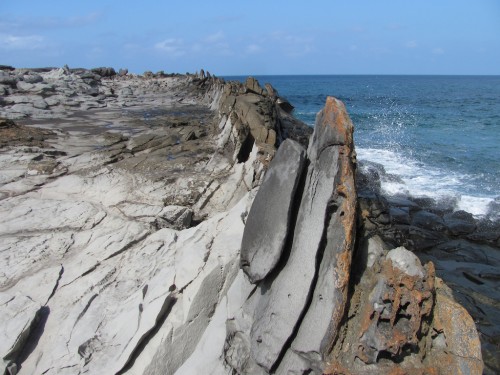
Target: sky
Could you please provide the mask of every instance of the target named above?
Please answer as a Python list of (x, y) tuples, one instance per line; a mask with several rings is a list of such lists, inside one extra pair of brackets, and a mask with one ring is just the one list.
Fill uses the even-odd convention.
[(0, 64), (27, 67), (64, 66), (89, 68), (103, 66), (128, 68), (130, 72), (141, 73), (147, 70), (184, 73), (197, 71), (202, 68), (218, 75), (313, 74), (467, 74), (500, 75), (500, 0), (494, 0), (350, 0), (309, 1), (281, 0), (224, 0), (211, 2), (192, 0), (173, 1), (39, 0), (0, 0)]

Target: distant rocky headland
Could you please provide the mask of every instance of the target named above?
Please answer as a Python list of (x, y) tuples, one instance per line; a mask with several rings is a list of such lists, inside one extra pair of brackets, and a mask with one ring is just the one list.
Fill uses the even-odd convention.
[(0, 374), (381, 374), (495, 374), (500, 372), (500, 225), (422, 198), (383, 196), (380, 191), (380, 167), (357, 162), (351, 121), (342, 101), (328, 96), (313, 129), (293, 117), (293, 106), (268, 83), (264, 87), (251, 77), (245, 83), (226, 81), (203, 71), (192, 74), (146, 73), (140, 76), (112, 68), (80, 69), (60, 68), (20, 69), (0, 65), (0, 339)]

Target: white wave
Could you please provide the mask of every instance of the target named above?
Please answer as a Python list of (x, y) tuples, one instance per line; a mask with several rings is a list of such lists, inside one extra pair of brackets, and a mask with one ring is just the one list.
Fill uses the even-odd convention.
[(378, 163), (384, 166), (387, 176), (381, 176), (381, 190), (387, 195), (409, 195), (415, 197), (428, 197), (440, 201), (448, 201), (452, 199), (456, 201), (455, 209), (469, 212), (475, 216), (480, 217), (488, 214), (495, 197), (489, 196), (471, 195), (464, 192), (474, 190), (469, 181), (473, 180), (472, 176), (465, 175), (427, 165), (416, 160), (403, 156), (396, 152), (386, 149), (356, 148), (358, 159)]
[(477, 197), (466, 195), (460, 195), (457, 205), (457, 209), (462, 210), (469, 212), (475, 216), (482, 216), (488, 214), (490, 209), (491, 204), (493, 201), (493, 199), (484, 197)]

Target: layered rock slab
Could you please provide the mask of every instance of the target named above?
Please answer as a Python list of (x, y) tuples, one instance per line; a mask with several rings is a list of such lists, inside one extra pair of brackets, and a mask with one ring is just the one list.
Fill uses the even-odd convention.
[[(291, 217), (295, 202), (295, 196), (305, 164), (305, 149), (295, 141), (286, 140), (281, 145), (273, 160), (254, 201), (247, 220), (241, 249), (240, 260), (241, 267), (252, 282), (254, 283), (263, 279), (274, 269), (282, 254), (286, 241), (290, 226)], [(270, 232), (268, 228), (274, 228)]]

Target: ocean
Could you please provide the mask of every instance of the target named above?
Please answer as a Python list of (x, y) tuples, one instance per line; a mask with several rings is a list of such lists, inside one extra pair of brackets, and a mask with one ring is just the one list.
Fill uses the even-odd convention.
[[(355, 143), (358, 160), (382, 164), (387, 174), (382, 180), (382, 192), (388, 196), (401, 195), (417, 197), (428, 197), (440, 201), (454, 202), (455, 209), (468, 211), (477, 217), (486, 217), (496, 220), (500, 219), (500, 76), (401, 76), (349, 75), (339, 76), (330, 75), (326, 76), (255, 76), (263, 86), (267, 81), (295, 106), (294, 115), (312, 127), (317, 113), (324, 105), (326, 96), (330, 95), (341, 99), (345, 104), (355, 127)], [(244, 81), (247, 77), (224, 77)]]

